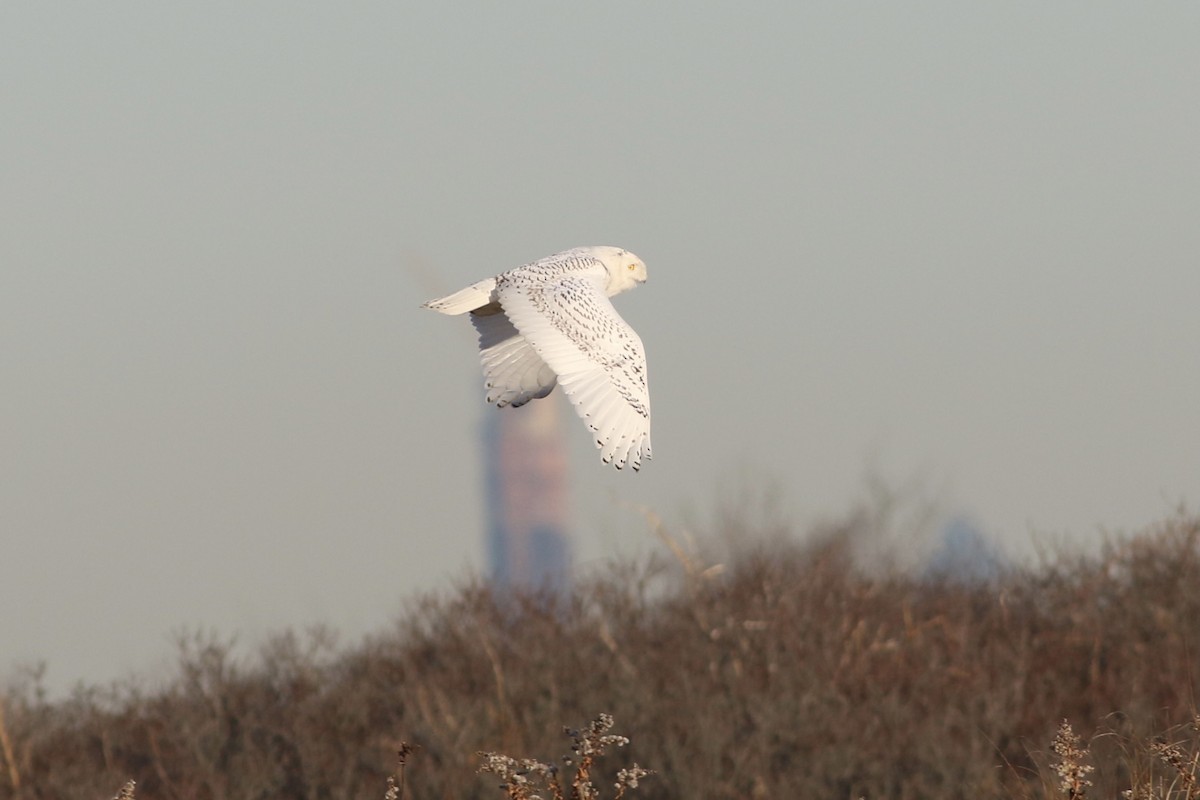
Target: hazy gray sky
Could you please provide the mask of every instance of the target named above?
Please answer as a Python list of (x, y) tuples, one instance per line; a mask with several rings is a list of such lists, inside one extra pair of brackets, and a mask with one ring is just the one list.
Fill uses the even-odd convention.
[(943, 505), (1017, 548), (1035, 531), (1089, 535), (1148, 524), (1200, 493), (1200, 3), (960, 2), (918, 3), (653, 4), (648, 2), (459, 4), (129, 3), (0, 6), (0, 527), (0, 670), (46, 658), (54, 687), (152, 670), (170, 655), (170, 632), (194, 625), (244, 637), (325, 620), (353, 637), (386, 624), (406, 598), (482, 567), (479, 423), (486, 412), (468, 324), (417, 309), (429, 297), (571, 245), (620, 244), (646, 259), (651, 281), (616, 304), (647, 344), (654, 412), (655, 460), (636, 476), (603, 467), (578, 422), (570, 420), (577, 530), (584, 564), (648, 546), (643, 521), (623, 504), (647, 504), (676, 526), (751, 485), (773, 483), (799, 527), (849, 509), (872, 470), (900, 483), (916, 477)]

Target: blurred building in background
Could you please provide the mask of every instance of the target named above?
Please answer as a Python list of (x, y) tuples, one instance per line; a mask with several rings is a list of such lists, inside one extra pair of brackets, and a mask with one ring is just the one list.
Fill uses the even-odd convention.
[(561, 400), (552, 396), (515, 409), (488, 409), (484, 420), (485, 485), (488, 559), (491, 578), (499, 587), (566, 591), (570, 583), (571, 549), (568, 531), (568, 458), (561, 425)]
[(1006, 566), (1006, 561), (985, 533), (968, 516), (960, 515), (949, 520), (940, 531), (937, 543), (926, 564), (924, 572), (926, 577), (966, 584), (985, 583), (999, 578)]

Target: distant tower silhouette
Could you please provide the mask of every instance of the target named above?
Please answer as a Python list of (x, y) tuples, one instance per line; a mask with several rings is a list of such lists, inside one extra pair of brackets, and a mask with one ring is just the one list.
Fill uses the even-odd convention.
[(490, 409), (484, 421), (485, 469), (488, 526), (487, 543), (492, 580), (500, 587), (511, 588), (566, 590), (570, 582), (571, 549), (568, 534), (568, 503), (567, 454), (560, 423), (560, 403), (557, 397), (536, 400), (518, 409)]
[(928, 560), (924, 571), (927, 576), (965, 584), (984, 583), (998, 577), (1004, 568), (1005, 560), (982, 530), (968, 517), (961, 515), (951, 519), (941, 530), (939, 544)]

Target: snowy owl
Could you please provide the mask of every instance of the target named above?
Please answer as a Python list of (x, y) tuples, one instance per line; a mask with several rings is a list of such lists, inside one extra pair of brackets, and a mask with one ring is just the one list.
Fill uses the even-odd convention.
[(549, 394), (558, 382), (591, 432), (604, 460), (620, 469), (628, 463), (638, 471), (644, 458), (651, 459), (649, 398), (646, 361), (642, 342), (633, 329), (619, 316), (608, 298), (647, 281), (646, 267), (639, 257), (621, 248), (594, 245), (567, 250), (515, 268), (450, 295), (427, 302), (422, 306), (451, 316), (468, 312), (478, 334), (488, 403), (516, 407)]

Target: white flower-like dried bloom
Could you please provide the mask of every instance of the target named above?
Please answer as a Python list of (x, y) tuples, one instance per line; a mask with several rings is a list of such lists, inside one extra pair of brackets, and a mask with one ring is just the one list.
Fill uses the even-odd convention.
[(624, 747), (630, 742), (627, 737), (618, 735), (604, 734), (615, 724), (612, 715), (602, 713), (590, 723), (585, 731), (579, 731), (565, 727), (564, 732), (573, 739), (572, 751), (582, 757), (588, 757), (603, 754), (606, 747), (611, 746)]
[(519, 768), (519, 764), (515, 759), (501, 754), (490, 752), (480, 752), (479, 755), (484, 758), (484, 763), (479, 767), (479, 771), (494, 774), (504, 780), (508, 780)]
[(1087, 757), (1088, 751), (1081, 746), (1081, 739), (1074, 732), (1068, 721), (1064, 720), (1060, 726), (1051, 747), (1054, 753), (1059, 756), (1059, 762), (1055, 767), (1056, 774), (1060, 777), (1060, 790), (1070, 798), (1083, 797), (1085, 788), (1093, 784), (1087, 777), (1095, 768), (1089, 764), (1083, 763), (1083, 759)]
[(650, 771), (642, 768), (635, 762), (631, 768), (621, 769), (618, 773), (615, 787), (619, 792), (628, 789), (637, 788), (640, 779), (650, 774)]
[(1169, 765), (1178, 767), (1183, 763), (1185, 756), (1183, 749), (1177, 744), (1172, 744), (1160, 741), (1151, 744), (1151, 748), (1159, 757), (1163, 762)]
[(1158, 755), (1163, 762), (1176, 770), (1182, 783), (1188, 790), (1187, 796), (1191, 797), (1193, 793), (1193, 788), (1196, 782), (1196, 777), (1193, 772), (1195, 765), (1194, 759), (1190, 762), (1184, 749), (1177, 744), (1173, 744), (1161, 741), (1151, 744), (1151, 750)]
[[(572, 739), (572, 755), (561, 757), (566, 770), (561, 778), (557, 765), (530, 758), (517, 759), (498, 753), (482, 751), (478, 753), (482, 760), (478, 772), (494, 774), (504, 781), (499, 788), (506, 792), (510, 800), (542, 800), (543, 795), (533, 794), (539, 790), (557, 800), (562, 800), (566, 796), (561, 780), (569, 780), (572, 799), (577, 800), (601, 800), (601, 793), (589, 779), (594, 757), (603, 755), (607, 746), (624, 747), (630, 743), (628, 737), (606, 733), (614, 724), (612, 715), (601, 714), (581, 730), (564, 728), (564, 733)], [(631, 768), (619, 770), (617, 778), (615, 800), (624, 796), (626, 790), (636, 788), (640, 779), (651, 773), (635, 763)]]
[(614, 745), (618, 747), (622, 747), (628, 745), (630, 740), (627, 737), (619, 735), (604, 735), (598, 740), (600, 745), (603, 746)]
[(521, 766), (524, 771), (548, 777), (557, 773), (557, 768), (550, 764), (545, 763), (535, 759), (522, 759)]

